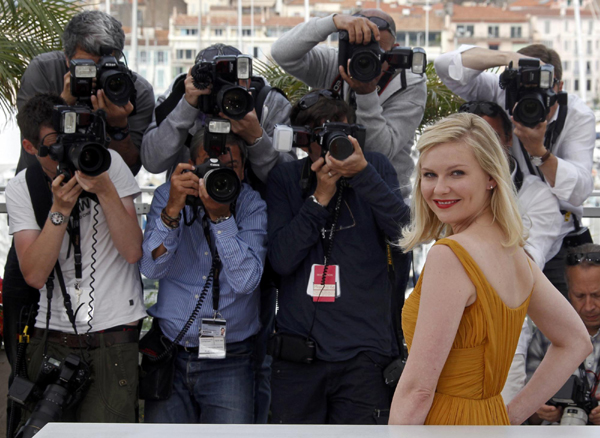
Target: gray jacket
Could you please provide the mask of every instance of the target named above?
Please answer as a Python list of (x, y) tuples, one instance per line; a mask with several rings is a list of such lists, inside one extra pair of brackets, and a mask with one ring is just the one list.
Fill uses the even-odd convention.
[[(395, 77), (379, 97), (376, 91), (365, 95), (356, 95), (356, 110), (357, 122), (367, 127), (365, 150), (382, 153), (390, 160), (397, 173), (403, 197), (408, 197), (411, 190), (410, 176), (414, 168), (414, 163), (411, 154), (415, 131), (423, 117), (427, 95), (426, 78), (406, 71), (407, 88), (402, 90), (400, 74)], [(276, 62), (287, 72), (314, 88), (330, 88), (338, 75), (338, 54), (337, 49), (317, 44), (326, 40), (329, 35), (337, 31), (332, 16), (322, 18), (314, 18), (293, 28), (273, 44), (271, 53)], [(344, 96), (349, 96), (350, 92), (348, 84), (344, 82)]]
[[(152, 121), (143, 137), (141, 152), (141, 159), (145, 168), (152, 173), (160, 173), (167, 170), (170, 175), (177, 165), (182, 162), (187, 162), (190, 158), (189, 149), (184, 145), (188, 134), (194, 135), (198, 130), (203, 129), (203, 115), (198, 108), (193, 107), (182, 97), (177, 105), (158, 127), (155, 112)], [(272, 135), (276, 124), (289, 124), (289, 119), (291, 108), (289, 101), (278, 92), (272, 90), (267, 96), (263, 105), (261, 125), (263, 129), (262, 139), (253, 145), (247, 145), (248, 158), (254, 172), (261, 181), (266, 182), (270, 170), (278, 163), (293, 160), (293, 155), (276, 151), (272, 145)], [(167, 91), (157, 99), (156, 106), (160, 105), (170, 94), (174, 83), (181, 77), (187, 74), (183, 73), (172, 83)]]

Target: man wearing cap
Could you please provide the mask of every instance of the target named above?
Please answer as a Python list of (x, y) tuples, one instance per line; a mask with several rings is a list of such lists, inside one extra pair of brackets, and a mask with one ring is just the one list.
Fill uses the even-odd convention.
[[(210, 87), (200, 91), (194, 84), (190, 69), (187, 74), (183, 73), (177, 77), (166, 92), (158, 98), (152, 121), (144, 135), (141, 151), (141, 157), (144, 167), (152, 173), (160, 173), (166, 171), (171, 174), (178, 163), (186, 162), (190, 159), (189, 148), (186, 144), (188, 138), (204, 128), (204, 122), (207, 117), (198, 107), (200, 96), (211, 94)], [(271, 89), (260, 109), (256, 108), (240, 120), (229, 119), (231, 123), (231, 131), (241, 137), (247, 145), (248, 159), (252, 170), (259, 180), (265, 182), (269, 172), (277, 163), (294, 159), (294, 155), (278, 153), (272, 146), (272, 137), (275, 124), (289, 124), (289, 116), (291, 109), (289, 102), (278, 90)], [(242, 53), (234, 47), (222, 44), (215, 44), (197, 53), (196, 62), (211, 61), (217, 56), (238, 56)], [(249, 87), (250, 80), (243, 80), (239, 85)], [(172, 99), (180, 89), (181, 99)], [(161, 121), (160, 113), (168, 115)], [(261, 116), (260, 121), (257, 116), (257, 109)], [(255, 105), (257, 101), (255, 94)]]
[[(411, 154), (415, 131), (422, 119), (426, 101), (426, 79), (409, 71), (388, 71), (388, 63), (383, 63), (381, 75), (367, 84), (352, 78), (338, 63), (338, 50), (319, 43), (325, 41), (330, 35), (342, 30), (348, 31), (350, 44), (368, 44), (374, 34), (382, 50), (389, 51), (396, 45), (396, 29), (394, 21), (388, 14), (378, 9), (366, 9), (353, 16), (337, 14), (322, 18), (314, 18), (297, 26), (273, 43), (271, 53), (276, 62), (287, 72), (314, 88), (332, 88), (340, 76), (343, 80), (342, 93), (346, 101), (352, 104), (356, 111), (357, 123), (368, 127), (365, 147), (366, 151), (383, 153), (396, 169), (403, 197), (408, 198), (412, 187), (410, 180), (414, 164)], [(407, 81), (403, 87), (403, 76)]]

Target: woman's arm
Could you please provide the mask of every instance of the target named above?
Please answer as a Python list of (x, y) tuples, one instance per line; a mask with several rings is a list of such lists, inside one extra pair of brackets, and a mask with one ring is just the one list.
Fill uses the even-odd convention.
[(542, 361), (529, 382), (524, 388), (511, 402), (508, 406), (509, 418), (512, 424), (520, 424), (528, 418), (558, 391), (574, 371), (593, 349), (586, 329), (580, 317), (568, 302), (543, 274), (537, 266), (533, 266), (535, 284), (529, 307), (528, 314), (539, 329), (552, 343)]
[(426, 274), (423, 278), (418, 316), (410, 354), (395, 392), (391, 408), (389, 424), (406, 424), (423, 425), (430, 410), (438, 380), (455, 338), (466, 304), (476, 296), (476, 290), (457, 257), (449, 247), (442, 245), (436, 245), (429, 251), (426, 264)]

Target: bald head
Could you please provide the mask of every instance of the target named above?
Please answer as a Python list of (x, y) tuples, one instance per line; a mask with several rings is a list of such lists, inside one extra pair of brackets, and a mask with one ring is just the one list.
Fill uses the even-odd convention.
[(383, 11), (379, 9), (364, 9), (360, 11), (357, 13), (365, 17), (376, 17), (380, 18), (384, 20), (388, 23), (394, 34), (396, 33), (396, 27), (395, 23), (393, 19), (390, 15)]

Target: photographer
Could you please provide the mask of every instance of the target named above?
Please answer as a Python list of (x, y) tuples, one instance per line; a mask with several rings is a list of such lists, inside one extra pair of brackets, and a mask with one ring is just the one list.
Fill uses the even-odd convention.
[[(590, 392), (584, 399), (592, 402), (593, 409), (588, 412), (588, 422), (600, 426), (600, 408), (597, 403), (600, 398), (599, 376), (600, 370), (600, 245), (587, 244), (568, 249), (566, 272), (568, 287), (568, 298), (587, 328), (594, 348), (593, 351), (573, 374), (581, 379)], [(536, 331), (529, 347), (527, 359), (527, 375), (530, 379), (551, 346), (550, 342), (541, 332)], [(530, 424), (551, 423), (560, 422), (564, 412), (563, 408), (544, 404), (530, 419)]]
[[(156, 327), (171, 341), (182, 339), (176, 346), (175, 375), (169, 399), (157, 401), (146, 400), (144, 421), (158, 423), (252, 423), (254, 418), (254, 380), (252, 354), (255, 336), (260, 328), (258, 316), (260, 293), (258, 289), (266, 254), (266, 204), (248, 184), (242, 183), (238, 198), (219, 203), (213, 199), (216, 185), (211, 182), (212, 174), (200, 178), (196, 173), (208, 159), (204, 146), (203, 131), (192, 138), (189, 163), (179, 163), (171, 177), (171, 181), (159, 187), (155, 192), (145, 231), (141, 272), (148, 277), (159, 279), (158, 302), (148, 310), (158, 323)], [(231, 133), (227, 138), (228, 153), (219, 156), (220, 162), (240, 181), (243, 177), (245, 150), (243, 140)], [(200, 328), (203, 334), (207, 326), (214, 323), (215, 316), (220, 325), (214, 336), (221, 343), (212, 356), (206, 355), (204, 334), (199, 338)], [(194, 319), (192, 309), (203, 301), (203, 305)], [(196, 200), (196, 206), (185, 205), (190, 198)], [(198, 218), (190, 224), (195, 209)], [(181, 329), (185, 326), (190, 327), (187, 332)], [(223, 336), (220, 330), (227, 325)], [(220, 186), (233, 187), (232, 183)]]
[[(119, 59), (124, 48), (125, 35), (120, 23), (113, 17), (101, 11), (84, 11), (73, 17), (66, 27), (62, 36), (64, 52), (50, 52), (38, 56), (31, 61), (21, 80), (21, 84), (17, 97), (17, 105), (19, 109), (32, 97), (38, 93), (58, 93), (69, 105), (73, 105), (78, 101), (71, 93), (71, 84), (70, 61), (76, 59), (92, 59), (97, 65), (102, 58), (102, 46), (114, 49), (112, 55)], [(141, 167), (139, 152), (142, 142), (142, 137), (151, 120), (154, 103), (154, 95), (151, 85), (142, 77), (133, 71), (136, 94), (135, 101), (131, 100), (122, 106), (116, 105), (109, 100), (105, 90), (99, 89), (96, 94), (91, 96), (90, 103), (94, 110), (99, 109), (105, 110), (107, 115), (107, 131), (111, 138), (110, 148), (118, 152), (135, 175)], [(22, 149), (17, 172), (33, 162), (33, 158)]]
[[(269, 238), (269, 257), (275, 271), (282, 276), (278, 296), (277, 333), (271, 341), (272, 367), (272, 423), (386, 424), (393, 390), (384, 383), (383, 370), (398, 353), (393, 335), (391, 303), (392, 289), (388, 271), (386, 242), (397, 240), (401, 226), (409, 220), (409, 209), (402, 201), (395, 170), (382, 154), (362, 151), (355, 137), (349, 137), (354, 150), (346, 160), (336, 160), (315, 141), (303, 148), (310, 154), (305, 159), (280, 165), (271, 172), (267, 186)], [(319, 130), (326, 121), (347, 123), (353, 112), (346, 103), (320, 91), (315, 91), (303, 97), (292, 111), (292, 123)]]
[[(329, 35), (343, 30), (349, 32), (349, 43), (359, 45), (369, 43), (373, 34), (383, 51), (390, 51), (396, 44), (395, 23), (389, 15), (379, 9), (366, 9), (353, 16), (337, 14), (323, 18), (314, 18), (293, 28), (273, 44), (271, 53), (275, 61), (286, 71), (314, 88), (333, 88), (339, 76), (343, 81), (340, 87), (344, 97), (356, 110), (357, 123), (368, 127), (365, 151), (381, 152), (389, 159), (396, 171), (402, 194), (407, 199), (412, 188), (410, 177), (414, 164), (411, 154), (415, 131), (422, 119), (426, 101), (426, 78), (415, 74), (408, 70), (392, 72), (387, 62), (383, 64), (381, 75), (367, 83), (356, 80), (338, 64), (338, 50), (319, 43), (325, 41)], [(402, 82), (405, 77), (406, 87)]]
[[(152, 121), (142, 141), (141, 158), (145, 168), (154, 173), (167, 171), (171, 174), (178, 163), (187, 162), (190, 157), (188, 138), (203, 128), (205, 119), (211, 116), (202, 112), (199, 107), (200, 98), (211, 95), (212, 87), (200, 89), (195, 85), (191, 70), (177, 77), (166, 92), (158, 98)], [(247, 157), (253, 171), (260, 181), (266, 182), (269, 171), (279, 162), (289, 161), (295, 158), (292, 154), (285, 154), (275, 151), (272, 146), (272, 135), (275, 124), (289, 124), (290, 103), (278, 90), (272, 89), (261, 96), (262, 88), (268, 87), (263, 78), (253, 76), (251, 80), (240, 80), (239, 85), (248, 88), (251, 82), (259, 84), (260, 90), (256, 90), (253, 97), (255, 108), (249, 112), (240, 120), (235, 120), (222, 113), (220, 116), (231, 121), (231, 131), (241, 137), (246, 145)], [(215, 44), (199, 52), (196, 58), (196, 64), (213, 61), (216, 56), (238, 56), (242, 53), (234, 47), (221, 44)]]
[[(104, 422), (135, 422), (137, 417), (138, 351), (138, 322), (146, 315), (136, 262), (142, 255), (142, 234), (138, 224), (133, 199), (140, 193), (138, 185), (120, 155), (113, 151), (107, 151), (111, 158), (110, 168), (96, 177), (77, 171), (66, 181), (64, 173), (57, 174), (58, 163), (44, 153), (58, 140), (67, 148), (67, 135), (56, 132), (53, 126), (54, 107), (65, 103), (60, 97), (46, 94), (33, 97), (18, 112), (17, 121), (24, 139), (23, 148), (37, 160), (10, 181), (6, 188), (6, 201), (10, 222), (9, 232), (13, 237), (20, 267), (27, 284), (41, 292), (37, 317), (26, 353), (28, 379), (35, 382), (43, 362), (49, 357), (61, 362), (71, 354), (79, 356), (90, 372), (87, 380), (89, 387), (75, 406), (61, 406), (57, 399), (51, 400), (52, 409), (63, 410), (60, 421)], [(39, 217), (48, 217), (42, 229), (38, 226)], [(47, 287), (52, 295), (47, 298)]]
[[(557, 102), (550, 109), (545, 121), (532, 128), (527, 127), (513, 119), (514, 130), (512, 154), (516, 159), (523, 172), (541, 177), (559, 201), (561, 210), (565, 212), (560, 234), (555, 239), (560, 249), (564, 237), (575, 228), (573, 215), (581, 216), (583, 212), (582, 205), (593, 190), (592, 166), (595, 137), (595, 123), (593, 113), (577, 95), (568, 95), (568, 106), (561, 105)], [(552, 85), (553, 91), (557, 93), (562, 90), (562, 64), (559, 56), (555, 51), (540, 44), (535, 44), (521, 49), (518, 53), (504, 52), (463, 45), (459, 50), (443, 54), (435, 60), (435, 68), (442, 81), (454, 92), (466, 100), (483, 100), (497, 102), (500, 106), (505, 107), (506, 91), (500, 88), (498, 75), (484, 71), (488, 69), (507, 66), (511, 61), (516, 69), (521, 58), (538, 58), (544, 63), (553, 65), (555, 81)], [(567, 291), (564, 275), (564, 260), (566, 251), (563, 247), (553, 259), (547, 262), (544, 272), (556, 287), (566, 296)]]

